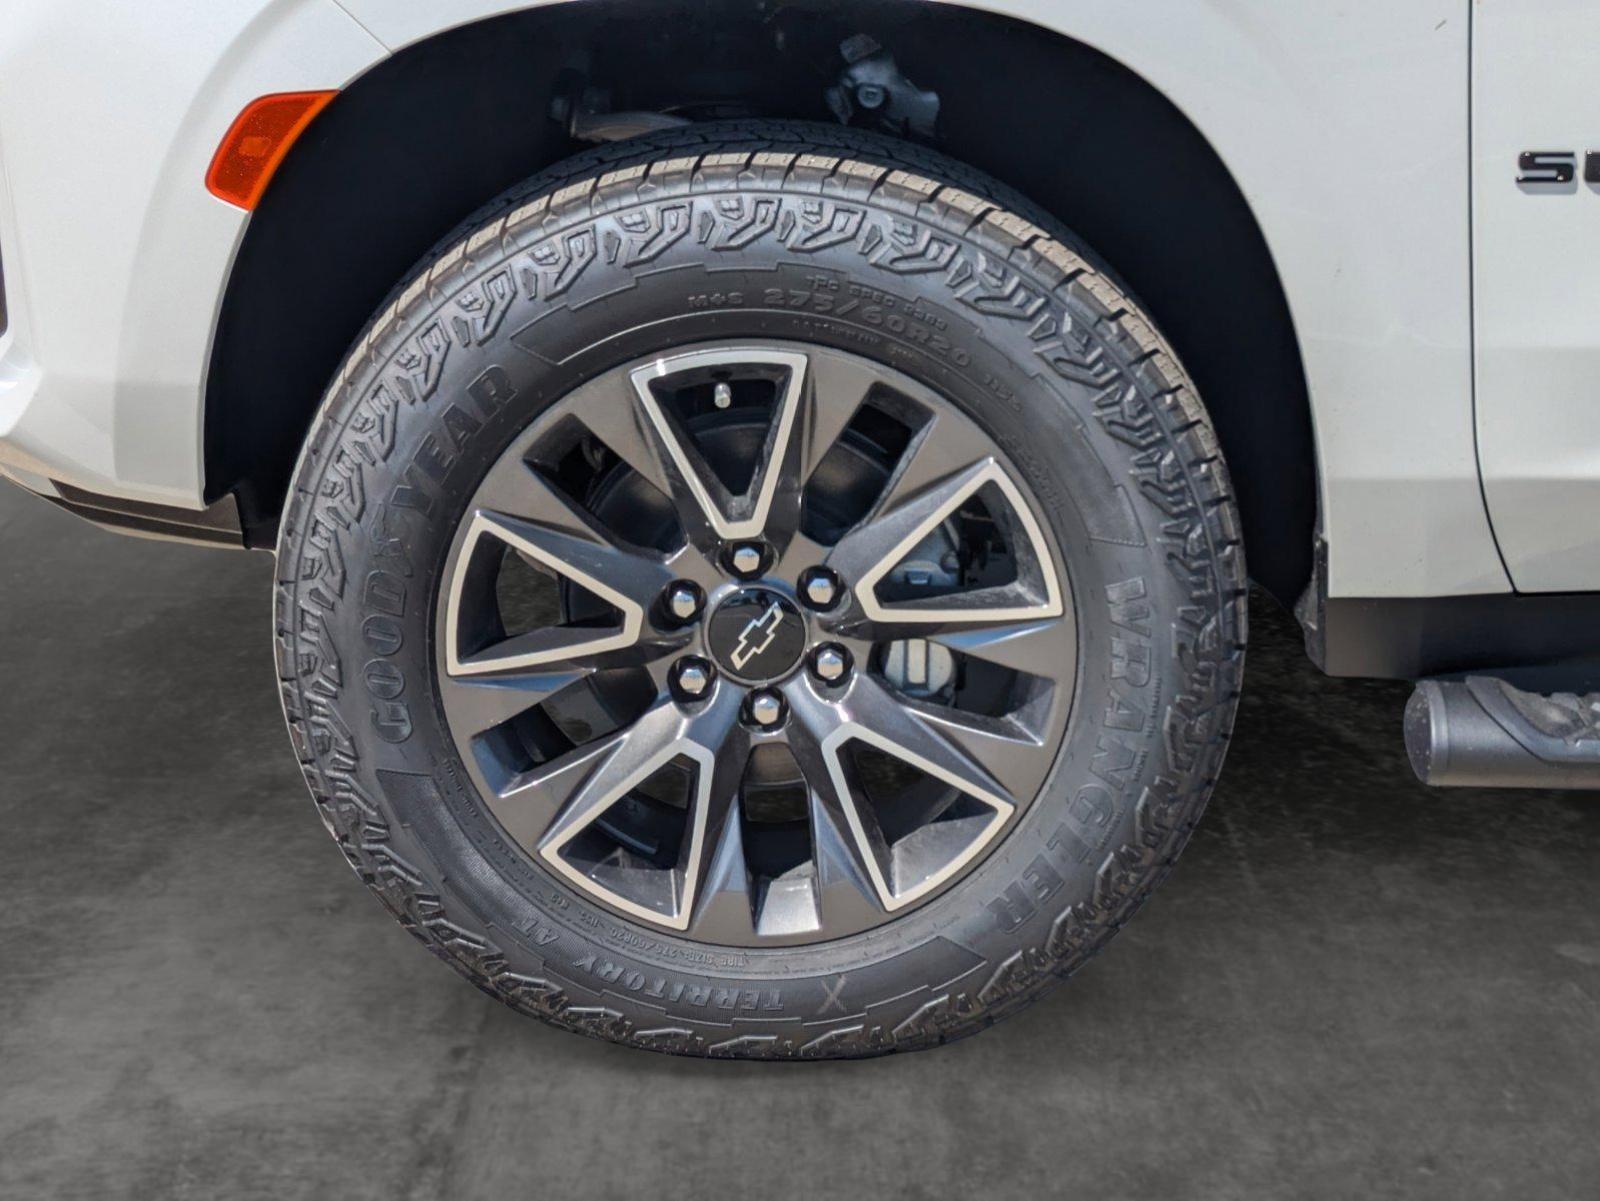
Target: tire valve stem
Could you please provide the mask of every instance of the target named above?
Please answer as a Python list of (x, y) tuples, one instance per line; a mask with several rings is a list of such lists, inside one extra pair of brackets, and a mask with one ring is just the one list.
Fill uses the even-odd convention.
[(720, 410), (727, 409), (732, 404), (732, 395), (731, 388), (728, 383), (719, 381), (715, 385), (713, 391), (713, 402), (715, 407)]

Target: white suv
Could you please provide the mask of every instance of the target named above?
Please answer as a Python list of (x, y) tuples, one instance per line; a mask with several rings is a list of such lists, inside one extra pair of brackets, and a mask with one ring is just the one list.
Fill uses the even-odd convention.
[(1311, 655), (1327, 672), (1420, 680), (1404, 729), (1419, 774), (1433, 784), (1600, 784), (1596, 638), (1600, 568), (1600, 152), (1591, 89), (1600, 64), (1600, 6), (1578, 0), (1350, 0), (1342, 4), (867, 0), (584, 0), (552, 5), (463, 0), (8, 0), (0, 45), (0, 472), (42, 497), (115, 530), (277, 551), (276, 656), (292, 738), (321, 817), (360, 876), (429, 948), (498, 999), (562, 1026), (650, 1049), (763, 1057), (864, 1055), (949, 1041), (1017, 1009), (1098, 951), (1174, 864), (1222, 764), (1242, 674), (1248, 580), (1299, 614)]

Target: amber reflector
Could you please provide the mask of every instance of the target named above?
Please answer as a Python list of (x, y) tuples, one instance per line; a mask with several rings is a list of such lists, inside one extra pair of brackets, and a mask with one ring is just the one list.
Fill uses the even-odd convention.
[(300, 134), (337, 92), (331, 91), (268, 94), (250, 103), (235, 119), (218, 148), (206, 176), (206, 186), (214, 196), (247, 210), (254, 209), (272, 176)]

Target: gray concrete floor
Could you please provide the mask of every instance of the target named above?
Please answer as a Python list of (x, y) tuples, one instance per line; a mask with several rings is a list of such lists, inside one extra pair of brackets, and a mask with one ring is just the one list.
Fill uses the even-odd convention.
[(1323, 680), (1303, 660), (1290, 622), (1258, 604), (1247, 695), (1224, 782), (1178, 872), (1111, 949), (1062, 991), (985, 1035), (939, 1051), (856, 1064), (768, 1065), (675, 1061), (563, 1035), (501, 1009), (423, 953), (358, 885), (315, 820), (280, 724), (269, 650), (269, 559), (117, 539), (0, 488), (0, 1198), (374, 1198), (703, 1196), (944, 1198), (957, 1196), (1559, 1198), (1600, 1197), (1600, 796), (1429, 792), (1412, 782), (1397, 738), (1404, 686)]

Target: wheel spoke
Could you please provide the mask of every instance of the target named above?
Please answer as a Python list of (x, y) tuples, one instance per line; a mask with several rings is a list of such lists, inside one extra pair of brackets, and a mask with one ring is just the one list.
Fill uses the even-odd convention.
[(858, 806), (834, 757), (824, 746), (841, 728), (835, 711), (817, 702), (802, 684), (785, 690), (803, 736), (790, 738), (790, 746), (807, 785), (813, 857), (815, 898), (821, 930), (837, 935), (868, 927), (881, 920), (890, 901), (886, 881), (888, 853), (871, 810)]
[[(920, 635), (965, 656), (983, 660), (1014, 671), (1061, 680), (1063, 660), (1070, 662), (1074, 657), (1075, 624), (1070, 614), (1033, 621), (992, 623), (985, 621), (981, 610), (974, 610), (971, 622), (954, 620), (934, 629), (922, 628)], [(890, 638), (908, 635), (888, 634)], [(874, 637), (886, 636), (875, 631)]]
[[(636, 399), (650, 430), (672, 494), (692, 535), (698, 528), (723, 541), (764, 537), (774, 496), (784, 484), (785, 470), (799, 441), (800, 417), (806, 391), (807, 356), (795, 352), (752, 349), (698, 352), (662, 359), (631, 373)], [(784, 373), (773, 417), (748, 489), (739, 496), (731, 495), (677, 420), (656, 393), (655, 382), (690, 370), (743, 366), (779, 367)], [(796, 486), (790, 474), (789, 488)]]
[[(501, 791), (492, 807), (507, 831), (558, 871), (586, 888), (600, 887), (562, 855), (575, 838), (633, 790), (673, 760), (686, 759), (694, 764), (695, 781), (678, 868), (671, 869), (675, 901), (671, 911), (647, 911), (647, 915), (683, 930), (695, 909), (696, 892), (706, 874), (705, 858), (722, 845), (729, 821), (737, 822), (735, 803), (742, 760), (735, 749), (723, 753), (730, 734), (737, 735), (738, 696), (729, 688), (719, 688), (697, 713), (685, 713), (671, 698), (664, 698), (630, 726), (517, 776)], [(643, 908), (629, 898), (610, 891), (609, 899), (627, 909)], [(716, 909), (718, 922), (728, 926), (727, 906), (712, 904), (700, 912)], [(712, 867), (714, 871), (729, 866), (726, 856)], [(747, 935), (750, 924), (747, 905), (744, 920)]]
[(662, 557), (621, 548), (613, 543), (506, 516), (485, 513), (479, 515), (492, 534), (559, 575), (582, 586), (621, 608), (627, 602), (644, 609), (659, 595), (674, 578)]
[(509, 456), (491, 468), (472, 499), (474, 511), (541, 527), (592, 542), (607, 544), (613, 537), (542, 475), (540, 471), (517, 456)]
[(988, 589), (938, 598), (947, 606), (935, 611), (918, 604), (880, 606), (880, 616), (868, 617), (858, 608), (830, 619), (829, 628), (839, 634), (871, 644), (918, 638), (938, 642), (960, 652), (1032, 674), (1050, 674), (1039, 667), (1058, 657), (1052, 653), (1057, 646), (1070, 642), (1075, 626), (1065, 615), (1022, 621), (1008, 604), (1011, 594)]
[(624, 600), (645, 608), (674, 576), (663, 555), (624, 544), (520, 459), (510, 459), (493, 467), (475, 497), (473, 524), (469, 528), (468, 541), (485, 534), (495, 537), (547, 571), (577, 583), (621, 608)]
[[(985, 730), (973, 715), (963, 714), (966, 723), (953, 718), (936, 721), (929, 718), (935, 707), (918, 705), (896, 695), (866, 674), (856, 676), (846, 702), (848, 737), (858, 739), (917, 767), (1000, 811), (1016, 807), (1016, 800), (985, 766), (989, 754), (1004, 759), (1014, 740), (999, 736), (999, 729)], [(981, 750), (975, 755), (962, 744), (972, 739)], [(848, 739), (834, 734), (835, 746)]]
[(744, 833), (738, 800), (750, 749), (748, 734), (734, 722), (728, 722), (711, 766), (700, 769), (711, 776), (703, 788), (697, 789), (695, 813), (687, 831), (683, 856), (685, 867), (683, 894), (691, 909), (688, 929), (693, 937), (707, 942), (747, 942), (754, 932), (754, 899), (744, 852)]
[(807, 482), (853, 418), (871, 391), (883, 382), (882, 373), (864, 360), (820, 355), (810, 359), (803, 422), (803, 451), (797, 473), (801, 485)]
[(828, 557), (828, 565), (861, 588), (875, 583), (876, 579), (894, 567), (915, 545), (981, 487), (991, 459), (983, 459), (963, 466), (926, 485), (919, 492), (890, 508), (879, 507), (840, 540)]
[[(814, 849), (818, 873), (819, 899), (827, 903), (831, 892), (831, 912), (824, 906), (824, 928), (837, 929), (836, 923), (852, 924), (863, 919), (858, 893), (864, 881), (876, 906), (892, 912), (936, 887), (977, 854), (1017, 807), (1013, 794), (975, 759), (975, 753), (996, 753), (1007, 763), (1006, 775), (1021, 779), (1022, 762), (1014, 756), (1025, 741), (1034, 752), (1039, 745), (999, 723), (963, 720), (971, 715), (935, 720), (920, 707), (912, 707), (868, 677), (857, 677), (840, 711), (799, 701), (794, 707), (807, 726), (805, 740), (793, 748), (812, 792)], [(896, 888), (892, 851), (884, 841), (870, 802), (852, 782), (852, 771), (842, 753), (851, 742), (860, 742), (902, 761), (988, 807), (993, 814), (980, 837), (970, 841), (955, 858)], [(785, 690), (792, 697), (802, 686)]]
[[(844, 536), (828, 557), (828, 564), (854, 584), (851, 607), (836, 620), (844, 627), (863, 617), (874, 622), (943, 626), (994, 624), (1060, 616), (1064, 608), (1052, 557), (1038, 525), (1013, 482), (994, 458), (988, 457), (944, 475), (892, 509), (878, 511)], [(969, 499), (985, 488), (995, 488), (1007, 503), (1015, 523), (1017, 579), (1008, 584), (919, 599), (887, 603), (878, 600), (876, 585), (933, 531), (956, 514)]]
[(914, 435), (899, 460), (867, 519), (871, 521), (898, 508), (924, 491), (990, 459), (994, 452), (991, 444), (968, 422), (957, 420), (952, 413), (932, 413)]
[(446, 635), (449, 673), (453, 675), (502, 674), (567, 663), (636, 645), (644, 631), (646, 609), (673, 578), (663, 560), (566, 530), (480, 509), (472, 518), (462, 558), (472, 555), (479, 538), (493, 538), (554, 574), (580, 586), (618, 610), (618, 621), (601, 626), (548, 626), (507, 638), (479, 651), (461, 654), (457, 629), (465, 574), (457, 571), (448, 602), (451, 621)]
[(572, 394), (569, 407), (581, 423), (624, 462), (663, 494), (672, 495), (672, 486), (660, 450), (660, 444), (649, 430), (646, 415), (638, 403), (635, 391), (613, 375), (607, 374), (582, 386)]
[(824, 931), (844, 933), (869, 926), (882, 919), (890, 903), (886, 886), (879, 886), (887, 863), (887, 853), (876, 834), (875, 822), (870, 828), (860, 828), (854, 801), (828, 783), (812, 790), (811, 824), (815, 873), (814, 879), (820, 926)]
[(524, 847), (533, 850), (544, 839), (558, 815), (570, 811), (577, 798), (594, 796), (605, 784), (610, 765), (626, 741), (626, 731), (619, 731), (608, 736), (577, 748), (515, 776), (488, 801), (491, 810), (510, 836)]
[(503, 676), (439, 676), (441, 696), (452, 723), (467, 737), (495, 728), (590, 675), (588, 668), (547, 673), (526, 672)]
[(907, 737), (902, 729), (888, 734), (903, 746), (908, 743), (947, 752), (944, 763), (968, 769), (951, 773), (980, 784), (985, 777), (999, 785), (998, 792), (979, 799), (998, 798), (1014, 806), (1016, 796), (1027, 796), (1040, 785), (1048, 763), (1042, 739), (1014, 716), (996, 717), (905, 699), (901, 703), (911, 728), (919, 728), (927, 741)]
[(925, 639), (969, 659), (984, 661), (1018, 674), (1046, 680), (1059, 687), (1071, 687), (1077, 660), (1076, 627), (1070, 609), (1057, 617), (1028, 621), (1012, 620), (1005, 611), (978, 607), (954, 609), (934, 621), (902, 620), (898, 614), (887, 619), (870, 619), (857, 614), (843, 618), (833, 626), (833, 633), (849, 642), (857, 657), (870, 655), (874, 646), (910, 639)]
[[(664, 697), (635, 722), (593, 745), (600, 747), (604, 755), (572, 791), (540, 839), (541, 849), (547, 852), (566, 843), (613, 803), (676, 756), (685, 726), (685, 716), (670, 698)], [(580, 755), (590, 747), (580, 747), (562, 759)]]

